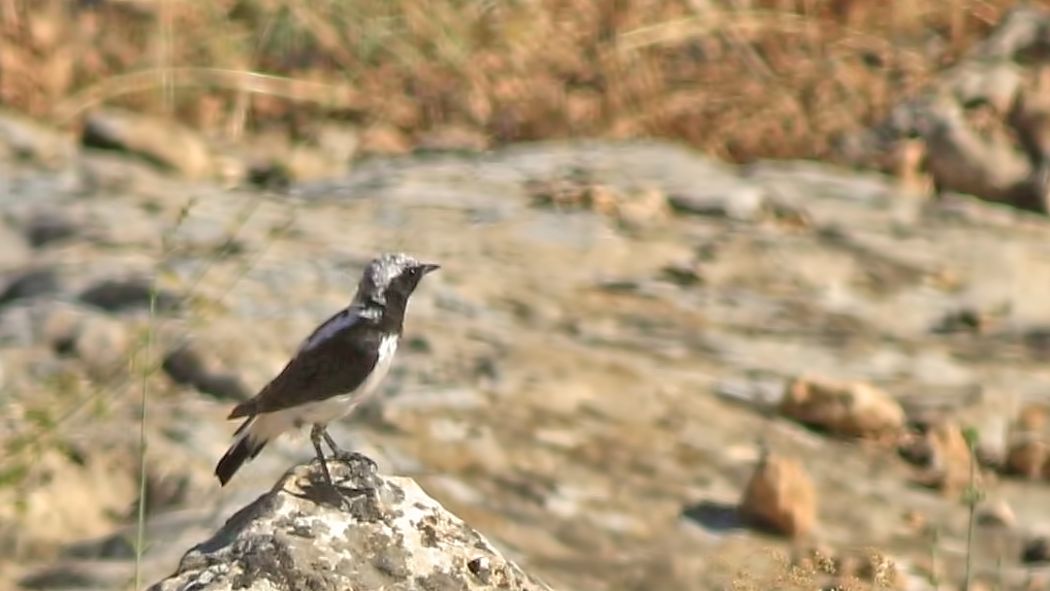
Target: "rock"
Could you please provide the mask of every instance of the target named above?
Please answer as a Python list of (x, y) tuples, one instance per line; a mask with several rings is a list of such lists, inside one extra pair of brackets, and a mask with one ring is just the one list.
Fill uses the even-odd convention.
[(59, 280), (54, 270), (50, 268), (36, 268), (17, 274), (8, 280), (6, 284), (0, 292), (0, 305), (20, 299), (28, 299), (54, 293), (60, 290)]
[(1023, 564), (1043, 563), (1050, 562), (1050, 541), (1045, 537), (1040, 536), (1027, 541), (1024, 546), (1022, 552), (1021, 560)]
[(1013, 510), (1007, 501), (1002, 499), (995, 501), (984, 501), (977, 509), (976, 520), (978, 525), (986, 527), (992, 527), (1010, 529), (1016, 526), (1017, 519)]
[(417, 151), (442, 152), (480, 152), (486, 150), (490, 144), (489, 138), (483, 131), (471, 127), (456, 125), (444, 125), (423, 132), (416, 145)]
[(666, 219), (670, 212), (670, 208), (667, 197), (662, 191), (654, 189), (639, 191), (618, 203), (617, 216), (620, 221), (629, 226), (641, 226)]
[(43, 164), (55, 166), (68, 162), (76, 152), (75, 146), (69, 137), (22, 116), (5, 111), (0, 113), (0, 157), (5, 152), (17, 158), (32, 160)]
[(25, 340), (47, 346), (60, 355), (74, 355), (82, 361), (87, 368), (100, 375), (109, 375), (116, 367), (127, 363), (131, 342), (127, 326), (113, 317), (87, 307), (64, 302), (42, 300), (20, 308), (25, 311), (26, 333)]
[[(110, 312), (120, 312), (132, 309), (149, 309), (150, 305), (151, 295), (153, 288), (146, 279), (105, 279), (90, 286), (79, 295), (80, 301), (97, 307)], [(155, 308), (157, 312), (168, 312), (178, 308), (178, 298), (171, 293), (158, 289), (156, 293)]]
[(885, 392), (869, 384), (861, 382), (841, 382), (818, 377), (799, 377), (789, 383), (780, 406), (781, 414), (809, 426), (830, 432), (835, 435), (873, 439), (897, 435), (903, 427), (905, 416), (900, 404)]
[(54, 242), (59, 242), (75, 236), (80, 230), (77, 226), (64, 212), (53, 210), (43, 210), (35, 213), (26, 221), (25, 234), (28, 241), (34, 248), (39, 248)]
[(365, 155), (400, 155), (408, 153), (411, 149), (411, 143), (404, 133), (393, 125), (379, 123), (372, 126), (363, 131), (360, 138), (360, 154)]
[(817, 496), (813, 483), (801, 463), (793, 459), (767, 454), (760, 461), (745, 490), (740, 506), (741, 515), (760, 526), (790, 537), (804, 537), (813, 531), (817, 517)]
[(245, 180), (254, 185), (273, 190), (285, 190), (294, 182), (304, 182), (342, 177), (349, 169), (358, 149), (360, 134), (355, 126), (327, 122), (322, 124), (315, 130), (301, 132), (302, 141), (291, 142), (283, 130), (272, 130), (263, 133), (237, 157), (223, 163), (226, 170), (222, 174), (233, 182)]
[(193, 345), (182, 345), (167, 353), (162, 364), (163, 369), (176, 383), (189, 385), (220, 400), (245, 400), (251, 394), (248, 388), (238, 376), (221, 368), (214, 356), (202, 355)]
[(629, 227), (638, 227), (666, 219), (671, 211), (667, 197), (662, 191), (653, 188), (625, 191), (597, 181), (578, 171), (571, 172), (555, 179), (532, 179), (526, 183), (526, 188), (532, 201), (539, 205), (550, 206), (559, 209), (582, 209), (592, 211), (615, 219)]
[(1047, 208), (1050, 137), (1048, 112), (1050, 83), (1044, 63), (1029, 56), (1042, 54), (1045, 41), (1041, 32), (1050, 19), (1045, 11), (1018, 7), (1003, 17), (987, 39), (974, 45), (956, 65), (945, 70), (917, 96), (910, 97), (893, 109), (886, 121), (854, 139), (853, 145), (869, 143), (870, 147), (857, 150), (848, 158), (854, 162), (882, 162), (885, 168), (900, 170), (900, 158), (891, 157), (909, 143), (922, 142), (920, 157), (908, 159), (906, 176), (929, 172), (937, 193), (949, 191), (973, 194), (983, 199), (1006, 203), (1022, 209), (1044, 212)]
[[(900, 455), (915, 464), (922, 466), (925, 470), (918, 480), (924, 485), (941, 490), (947, 493), (957, 493), (970, 484), (971, 452), (960, 428), (953, 420), (941, 419), (925, 427), (921, 434), (911, 434), (900, 438), (898, 443)], [(975, 473), (975, 479), (980, 482), (980, 472)]]
[(549, 588), (521, 571), (516, 565), (508, 561), (482, 536), (425, 494), (415, 482), (406, 478), (364, 475), (345, 463), (332, 461), (328, 465), (339, 484), (360, 489), (371, 479), (377, 486), (373, 493), (363, 491), (344, 500), (342, 508), (337, 496), (323, 483), (317, 462), (293, 468), (269, 491), (231, 517), (213, 537), (186, 552), (174, 574), (149, 588), (153, 591), (197, 590), (388, 589), (392, 590), (479, 589), (501, 588), (537, 591)]
[(90, 113), (85, 122), (81, 140), (85, 146), (124, 151), (141, 157), (148, 161), (167, 169), (174, 170), (190, 178), (203, 178), (212, 173), (212, 160), (207, 146), (199, 136), (189, 129), (170, 121), (118, 109), (105, 109)]
[(1023, 155), (1003, 141), (990, 141), (986, 139), (969, 125), (958, 106), (948, 105), (936, 109), (932, 115), (933, 120), (923, 135), (927, 143), (927, 162), (937, 187), (941, 190), (947, 190), (980, 196), (991, 201), (1013, 203), (1017, 200), (1016, 190), (1028, 177), (1032, 168)]
[[(945, 420), (937, 422), (927, 430), (926, 437), (931, 453), (927, 483), (947, 493), (955, 493), (961, 491), (970, 484), (971, 452), (959, 426), (953, 422)], [(980, 482), (980, 472), (976, 471), (975, 479)]]
[(1046, 406), (1038, 404), (1028, 404), (1022, 408), (1009, 435), (1005, 464), (1005, 468), (1008, 473), (1017, 474), (1029, 479), (1037, 479), (1050, 476), (1050, 442), (1047, 435), (1048, 412)]
[(674, 211), (682, 214), (722, 217), (740, 220), (754, 220), (762, 215), (768, 199), (765, 191), (761, 186), (740, 180), (730, 179), (720, 179), (718, 183), (705, 183), (690, 191), (673, 193), (667, 197), (669, 204)]
[(20, 232), (16, 231), (7, 224), (0, 220), (0, 270), (4, 270), (18, 267), (26, 263), (30, 257), (31, 251)]
[(115, 319), (99, 314), (90, 314), (83, 317), (80, 322), (78, 331), (73, 342), (73, 351), (89, 369), (100, 375), (107, 375), (119, 366), (127, 364), (130, 341), (125, 325)]

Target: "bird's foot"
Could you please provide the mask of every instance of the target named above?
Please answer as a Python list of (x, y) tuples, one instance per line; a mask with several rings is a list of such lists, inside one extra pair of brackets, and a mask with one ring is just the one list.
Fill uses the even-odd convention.
[(374, 476), (378, 471), (378, 466), (376, 462), (367, 456), (358, 452), (353, 452), (339, 449), (335, 451), (333, 458), (350, 465), (352, 473), (356, 476)]

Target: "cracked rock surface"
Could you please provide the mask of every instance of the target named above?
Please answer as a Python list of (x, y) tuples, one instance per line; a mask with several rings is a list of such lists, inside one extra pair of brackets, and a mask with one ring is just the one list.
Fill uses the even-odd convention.
[[(485, 538), (426, 494), (415, 481), (407, 478), (362, 475), (343, 462), (329, 460), (329, 467), (339, 485), (352, 489), (341, 497), (323, 483), (317, 461), (292, 468), (272, 489), (234, 514), (213, 536), (188, 550), (174, 574), (150, 587), (151, 591), (287, 590), (372, 589), (441, 591), (483, 589), (543, 590), (549, 587), (530, 577), (505, 557)], [(373, 490), (366, 487), (366, 481), (378, 484)]]

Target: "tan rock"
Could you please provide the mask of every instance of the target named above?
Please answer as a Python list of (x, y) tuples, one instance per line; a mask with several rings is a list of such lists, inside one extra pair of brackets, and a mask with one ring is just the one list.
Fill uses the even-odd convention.
[[(930, 466), (931, 485), (947, 493), (953, 493), (963, 490), (970, 484), (972, 455), (970, 450), (959, 426), (951, 421), (942, 421), (932, 426), (925, 435), (931, 451)], [(980, 478), (979, 470), (974, 477)]]
[(1044, 441), (1032, 440), (1024, 440), (1011, 445), (1007, 455), (1006, 468), (1010, 473), (1017, 474), (1029, 479), (1038, 479), (1043, 475), (1048, 457), (1048, 446)]
[(1016, 516), (1010, 505), (1003, 499), (992, 501), (987, 501), (981, 504), (977, 509), (976, 519), (978, 524), (987, 527), (1011, 528), (1016, 525)]
[(653, 222), (667, 219), (672, 212), (665, 193), (656, 189), (650, 189), (637, 192), (623, 199), (618, 203), (617, 210), (618, 219), (628, 225), (639, 226)]
[(82, 141), (88, 145), (120, 150), (135, 154), (163, 167), (175, 170), (190, 178), (204, 178), (212, 173), (212, 161), (210, 151), (204, 141), (192, 130), (167, 120), (118, 109), (103, 109), (91, 114), (85, 122)]
[(817, 493), (809, 476), (801, 463), (794, 459), (768, 454), (760, 462), (745, 490), (740, 506), (741, 515), (757, 524), (789, 537), (803, 537), (812, 532), (817, 521)]
[(419, 150), (479, 152), (489, 148), (490, 139), (482, 130), (460, 125), (444, 125), (425, 131), (419, 139), (417, 146)]
[(1047, 426), (1050, 421), (1050, 411), (1045, 404), (1031, 403), (1026, 405), (1020, 410), (1017, 421), (1017, 427), (1024, 430), (1034, 432), (1043, 431)]
[(368, 155), (399, 155), (408, 153), (411, 149), (410, 141), (402, 131), (395, 127), (390, 125), (377, 124), (363, 131), (360, 140), (360, 153)]
[(1005, 465), (1006, 471), (1032, 479), (1050, 476), (1050, 442), (1047, 435), (1048, 413), (1045, 405), (1029, 404), (1022, 408), (1009, 436), (1009, 442)]
[(126, 364), (128, 360), (128, 352), (131, 344), (125, 325), (119, 321), (104, 315), (90, 315), (85, 317), (73, 344), (73, 348), (77, 355), (89, 369), (100, 374), (105, 375), (122, 365)]
[(869, 384), (861, 382), (843, 382), (817, 377), (800, 377), (790, 382), (780, 407), (783, 415), (805, 424), (837, 435), (876, 439), (895, 435), (901, 431), (905, 420), (904, 412), (898, 402), (887, 393)]

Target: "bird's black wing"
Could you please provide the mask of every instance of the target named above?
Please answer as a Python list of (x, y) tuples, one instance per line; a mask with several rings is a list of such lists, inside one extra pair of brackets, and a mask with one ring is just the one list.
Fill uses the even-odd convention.
[[(330, 331), (310, 344), (310, 340), (319, 335), (323, 329), (318, 329), (279, 374), (252, 399), (250, 413), (272, 412), (352, 392), (364, 382), (377, 363), (383, 332), (371, 321), (364, 319), (356, 322), (350, 322), (338, 330)], [(329, 320), (336, 320), (338, 315)]]

